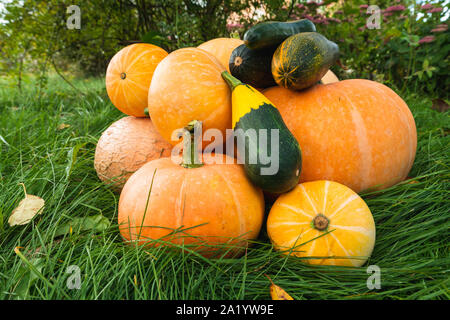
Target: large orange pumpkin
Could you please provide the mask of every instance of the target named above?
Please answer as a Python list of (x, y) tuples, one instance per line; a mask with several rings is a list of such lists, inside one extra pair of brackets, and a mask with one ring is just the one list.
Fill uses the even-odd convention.
[(130, 116), (121, 119), (115, 122), (105, 130), (98, 141), (95, 154), (94, 165), (98, 175), (101, 180), (112, 184), (114, 188), (120, 190), (126, 181), (136, 170), (149, 161), (163, 157), (167, 157), (171, 155), (172, 145), (165, 141), (155, 129), (150, 118), (138, 118)]
[(197, 47), (210, 53), (218, 59), (226, 69), (230, 72), (229, 67), (229, 61), (231, 54), (235, 48), (244, 43), (242, 40), (234, 38), (216, 38), (203, 43)]
[(330, 181), (316, 181), (300, 184), (291, 191), (280, 196), (276, 201), (270, 211), (267, 222), (267, 228), (268, 234), (276, 249), (280, 250), (284, 253), (307, 258), (305, 262), (315, 264), (353, 266), (361, 266), (370, 256), (374, 247), (375, 239), (375, 224), (371, 213), (365, 202), (353, 191), (344, 185)]
[(317, 85), (305, 91), (293, 91), (279, 87), (269, 88), (263, 92), (278, 108), (287, 126), (297, 139), (302, 150), (303, 162), (300, 181), (331, 180), (344, 184), (357, 192), (373, 188), (380, 189), (391, 186), (405, 179), (414, 161), (417, 143), (417, 135), (414, 119), (406, 103), (393, 91), (385, 85), (369, 80), (352, 79), (325, 85)]
[[(169, 244), (183, 245), (199, 252), (205, 256), (211, 256), (226, 248), (233, 254), (247, 246), (249, 239), (255, 239), (258, 235), (262, 224), (264, 213), (264, 202), (262, 191), (251, 184), (245, 174), (243, 167), (237, 164), (206, 164), (197, 168), (186, 168), (174, 162), (169, 158), (165, 158), (151, 161), (142, 167), (132, 175), (123, 188), (120, 198), (118, 219), (122, 236), (127, 240), (138, 240), (142, 245), (152, 239), (158, 240), (150, 244), (157, 245), (164, 241)], [(209, 155), (203, 157), (206, 163), (213, 162)], [(224, 156), (223, 162), (234, 161)], [(222, 245), (220, 250), (216, 245)]]
[(151, 82), (154, 70), (161, 60), (169, 54), (161, 48), (151, 44), (140, 43), (130, 45), (120, 50), (111, 60), (108, 66), (106, 74), (106, 87), (108, 95), (111, 101), (119, 110), (128, 115), (139, 117), (145, 117), (144, 111), (147, 107), (148, 90)]
[[(194, 120), (202, 121), (204, 131), (212, 128), (220, 130), (225, 138), (226, 128), (231, 128), (231, 95), (228, 86), (222, 78), (220, 73), (226, 70), (217, 59), (206, 51), (196, 48), (183, 48), (172, 52), (157, 66), (150, 87), (148, 99), (149, 112), (157, 129), (165, 139), (173, 144), (177, 144), (181, 140), (171, 137), (177, 129), (183, 128), (190, 122)], [(204, 147), (211, 142), (204, 141)]]

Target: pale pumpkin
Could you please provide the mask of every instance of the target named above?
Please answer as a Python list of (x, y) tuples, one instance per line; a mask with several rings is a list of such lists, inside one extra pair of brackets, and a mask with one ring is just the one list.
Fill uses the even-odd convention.
[(264, 91), (264, 95), (278, 108), (286, 125), (297, 139), (302, 150), (303, 160), (300, 182), (319, 180), (332, 180), (343, 184), (358, 192), (369, 189), (380, 189), (389, 187), (405, 179), (413, 164), (417, 145), (417, 135), (414, 119), (406, 103), (393, 91), (385, 85), (369, 80), (352, 79), (325, 85), (320, 84), (303, 91), (294, 91), (279, 87), (273, 87)]
[(235, 48), (244, 43), (242, 40), (234, 38), (217, 38), (205, 42), (198, 46), (198, 48), (202, 49), (208, 52), (214, 56), (220, 61), (227, 71), (229, 71), (229, 62), (231, 54)]
[(276, 201), (270, 211), (267, 222), (267, 232), (275, 248), (285, 253), (304, 258), (305, 262), (312, 264), (349, 266), (362, 266), (370, 256), (374, 247), (376, 231), (374, 221), (370, 210), (364, 201), (354, 191), (343, 185), (335, 182), (322, 180), (304, 183), (296, 186), (293, 190), (280, 196)]
[[(197, 168), (186, 168), (168, 158), (148, 162), (132, 175), (125, 185), (120, 196), (118, 220), (122, 236), (127, 240), (157, 246), (163, 241), (167, 244), (183, 245), (188, 248), (208, 257), (230, 250), (226, 256), (233, 256), (249, 245), (248, 241), (258, 236), (264, 218), (264, 201), (262, 191), (251, 184), (245, 174), (243, 167), (237, 164), (206, 164)], [(210, 155), (204, 156), (205, 163), (213, 162)], [(235, 161), (224, 156), (223, 161)]]
[(150, 118), (138, 118), (129, 116), (121, 119), (115, 122), (104, 131), (98, 141), (95, 153), (94, 165), (99, 178), (112, 186), (116, 190), (120, 190), (126, 181), (136, 170), (149, 161), (163, 157), (167, 157), (171, 155), (172, 145), (165, 141), (155, 129)]
[[(183, 128), (193, 120), (203, 121), (203, 131), (214, 128), (219, 130), (225, 138), (227, 128), (231, 128), (231, 95), (229, 87), (222, 78), (220, 73), (226, 70), (217, 59), (206, 51), (196, 48), (183, 48), (172, 52), (157, 66), (149, 89), (148, 104), (149, 113), (157, 129), (163, 137), (174, 145), (182, 140), (173, 135), (177, 130)], [(205, 141), (203, 145), (205, 147), (211, 142)]]
[(335, 74), (330, 70), (329, 69), (325, 75), (324, 75), (320, 81), (323, 84), (328, 84), (338, 82), (339, 80)]
[(127, 46), (116, 53), (109, 63), (106, 74), (106, 87), (108, 95), (113, 105), (125, 114), (138, 117), (145, 117), (145, 110), (147, 107), (148, 90), (151, 82), (154, 70), (161, 60), (169, 54), (165, 50), (152, 44), (139, 43)]

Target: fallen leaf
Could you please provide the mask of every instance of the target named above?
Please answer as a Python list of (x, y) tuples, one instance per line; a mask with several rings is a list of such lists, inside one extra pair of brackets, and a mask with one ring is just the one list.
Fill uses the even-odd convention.
[(450, 108), (449, 104), (447, 103), (443, 100), (438, 98), (439, 99), (433, 99), (432, 102), (432, 109), (437, 111), (440, 112), (445, 112), (449, 110)]
[(43, 208), (46, 202), (41, 198), (37, 196), (27, 194), (25, 186), (22, 182), (21, 184), (24, 190), (25, 197), (19, 204), (12, 212), (11, 216), (9, 217), (8, 222), (10, 226), (20, 225), (24, 225), (29, 223), (35, 215), (43, 213)]
[(57, 127), (58, 130), (62, 130), (66, 128), (68, 128), (71, 126), (68, 124), (63, 123), (61, 124)]
[(272, 300), (294, 300), (286, 291), (277, 285), (274, 284), (272, 280), (269, 276), (265, 274), (265, 275), (269, 280), (271, 282), (270, 289), (270, 293)]

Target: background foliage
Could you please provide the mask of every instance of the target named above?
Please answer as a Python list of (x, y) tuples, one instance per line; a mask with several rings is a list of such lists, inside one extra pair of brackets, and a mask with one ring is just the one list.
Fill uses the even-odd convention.
[[(318, 31), (339, 44), (342, 54), (342, 62), (347, 68), (332, 67), (341, 78), (367, 78), (381, 81), (400, 88), (413, 85), (416, 91), (422, 91), (439, 98), (448, 98), (449, 77), (448, 79), (450, 40), (447, 21), (449, 13), (444, 0), (431, 1), (391, 0), (368, 1), (364, 0), (339, 1), (225, 0), (114, 0), (63, 0), (9, 0), (1, 13), (0, 46), (2, 53), (0, 60), (0, 73), (9, 76), (10, 84), (21, 88), (25, 72), (31, 72), (38, 81), (38, 90), (46, 85), (49, 69), (62, 74), (66, 71), (66, 78), (83, 75), (103, 75), (110, 59), (121, 47), (134, 42), (151, 42), (171, 51), (181, 47), (194, 46), (216, 37), (241, 37), (250, 26), (260, 21), (271, 19), (283, 21), (309, 18), (317, 25)], [(377, 4), (382, 11), (380, 29), (367, 29), (365, 25), (368, 17), (367, 8), (370, 4)], [(79, 5), (81, 12), (81, 30), (68, 30), (66, 23), (68, 17), (67, 8), (73, 4)]]

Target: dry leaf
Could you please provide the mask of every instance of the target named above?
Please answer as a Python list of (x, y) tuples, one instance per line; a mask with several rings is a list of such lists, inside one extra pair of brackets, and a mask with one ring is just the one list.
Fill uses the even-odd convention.
[(294, 300), (286, 291), (277, 285), (276, 286), (268, 275), (265, 275), (269, 280), (271, 282), (270, 289), (270, 293), (272, 300)]
[(58, 130), (62, 130), (66, 128), (68, 128), (71, 126), (68, 124), (63, 123), (61, 124), (57, 127)]
[(42, 198), (32, 195), (26, 194), (26, 189), (24, 184), (22, 184), (24, 189), (25, 197), (13, 211), (11, 215), (8, 220), (10, 226), (20, 225), (24, 225), (30, 222), (33, 217), (37, 214), (41, 214), (42, 213), (45, 202)]

